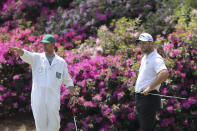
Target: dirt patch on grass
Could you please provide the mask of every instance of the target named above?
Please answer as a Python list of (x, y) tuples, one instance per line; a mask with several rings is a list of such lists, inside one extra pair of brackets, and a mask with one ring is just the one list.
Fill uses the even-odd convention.
[(36, 131), (35, 126), (33, 115), (30, 113), (22, 113), (15, 115), (16, 116), (1, 118), (0, 121), (0, 131)]

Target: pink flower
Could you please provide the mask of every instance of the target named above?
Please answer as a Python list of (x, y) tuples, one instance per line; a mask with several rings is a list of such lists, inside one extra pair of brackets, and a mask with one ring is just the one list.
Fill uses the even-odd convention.
[(187, 109), (191, 106), (189, 103), (189, 102), (183, 102), (183, 106), (186, 110)]
[(36, 37), (34, 36), (30, 36), (29, 35), (28, 40), (32, 42), (35, 41)]
[(32, 77), (31, 76), (31, 74), (29, 73), (25, 73), (25, 77), (28, 78)]
[(188, 120), (185, 120), (184, 123), (184, 125), (188, 126), (189, 125)]
[(167, 110), (171, 113), (173, 112), (173, 106), (169, 106), (168, 108), (167, 106)]
[(102, 97), (98, 94), (96, 94), (93, 98), (93, 100), (97, 101), (101, 101), (102, 99)]
[(180, 103), (176, 103), (175, 106), (175, 107), (180, 108)]
[(197, 100), (195, 98), (191, 97), (189, 97), (188, 101), (190, 104), (194, 104), (197, 103)]
[(14, 108), (17, 108), (18, 107), (18, 103), (16, 101), (13, 105)]
[(195, 8), (192, 12), (193, 15), (196, 16), (197, 16), (197, 10)]
[(178, 55), (181, 54), (181, 51), (177, 49), (173, 50), (172, 54), (174, 55)]
[(19, 111), (22, 112), (26, 110), (24, 108), (20, 108)]
[(128, 119), (132, 120), (135, 119), (135, 114), (133, 113), (129, 113), (128, 115)]
[(78, 100), (79, 104), (83, 105), (85, 103), (85, 99), (83, 97), (79, 97)]
[(162, 92), (162, 94), (167, 94), (168, 92), (167, 88), (164, 88)]
[(77, 82), (78, 85), (82, 87), (85, 87), (86, 85), (86, 81), (84, 80), (80, 82)]
[(101, 88), (100, 91), (101, 94), (106, 95), (106, 92), (104, 88)]
[(184, 90), (180, 93), (183, 95), (187, 95), (187, 91), (185, 90)]
[(96, 117), (96, 122), (98, 123), (102, 121), (104, 119), (101, 117)]
[(88, 116), (84, 119), (87, 121), (88, 121), (92, 118), (89, 116)]
[(168, 125), (173, 123), (174, 122), (174, 118), (172, 117), (171, 117), (167, 119), (163, 119), (161, 123), (162, 128), (163, 127), (167, 127)]
[(15, 79), (19, 79), (21, 77), (18, 75), (14, 75), (13, 77), (14, 81)]
[(101, 111), (103, 115), (108, 115), (111, 111), (112, 113), (112, 109), (107, 106), (109, 105), (103, 104), (105, 105), (101, 105)]
[(189, 62), (189, 67), (192, 67), (192, 64), (193, 66), (195, 62), (193, 60)]
[(67, 124), (67, 127), (70, 129), (75, 129), (74, 123), (70, 122)]
[(134, 71), (132, 74), (132, 77), (136, 78), (136, 73)]
[(92, 101), (89, 101), (84, 104), (89, 107), (94, 107), (94, 103), (93, 105)]
[(97, 14), (97, 18), (98, 16), (99, 20), (104, 21), (108, 18), (107, 17), (106, 15)]
[(1, 95), (0, 98), (0, 102), (4, 100), (3, 99)]
[(114, 114), (110, 114), (110, 120), (113, 124), (116, 120), (116, 116)]
[(107, 109), (103, 111), (103, 115), (107, 115), (113, 110), (109, 108), (105, 108)]
[(104, 86), (104, 82), (102, 80), (99, 84), (99, 88), (103, 88)]
[(74, 46), (72, 43), (68, 42), (66, 43), (65, 44), (65, 48), (69, 48), (69, 47), (73, 48)]
[(111, 76), (112, 79), (115, 79), (117, 76), (117, 74), (113, 73)]
[(118, 100), (120, 100), (124, 95), (124, 93), (122, 92), (120, 92), (116, 95), (118, 95)]
[(4, 57), (0, 56), (0, 63), (5, 63), (5, 61)]
[(141, 55), (137, 55), (137, 59), (140, 60), (141, 59)]
[(184, 79), (186, 76), (186, 74), (185, 73), (181, 73), (181, 77)]
[(24, 101), (26, 100), (25, 96), (22, 95), (18, 97), (20, 98), (20, 99)]
[(88, 125), (85, 121), (81, 120), (81, 123), (85, 126), (83, 127), (88, 128)]
[(0, 91), (4, 91), (4, 87), (0, 85)]
[(83, 38), (83, 36), (82, 35), (78, 35), (74, 37), (73, 40), (82, 40)]
[(14, 65), (13, 59), (10, 57), (9, 56), (8, 62), (9, 64)]
[(140, 7), (140, 4), (137, 4), (134, 6), (139, 7)]

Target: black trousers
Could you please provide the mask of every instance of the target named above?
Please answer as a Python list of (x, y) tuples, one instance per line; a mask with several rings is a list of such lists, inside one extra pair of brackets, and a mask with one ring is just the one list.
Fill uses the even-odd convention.
[[(160, 109), (161, 100), (160, 96), (150, 95), (144, 96), (146, 95), (136, 93), (135, 99), (136, 101), (136, 107), (139, 119), (140, 126), (142, 130), (143, 131), (154, 131), (155, 127), (156, 112)], [(159, 92), (155, 90), (154, 91), (150, 91), (152, 92), (150, 93), (159, 94)]]

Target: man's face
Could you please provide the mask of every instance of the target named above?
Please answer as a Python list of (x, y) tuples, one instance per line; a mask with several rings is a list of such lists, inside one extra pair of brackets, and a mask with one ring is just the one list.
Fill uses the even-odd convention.
[(46, 54), (47, 53), (52, 53), (54, 49), (54, 44), (52, 43), (43, 43), (43, 48)]
[(143, 41), (139, 41), (140, 49), (141, 47), (142, 52), (146, 53), (145, 54), (150, 52), (152, 48), (152, 43), (150, 42)]

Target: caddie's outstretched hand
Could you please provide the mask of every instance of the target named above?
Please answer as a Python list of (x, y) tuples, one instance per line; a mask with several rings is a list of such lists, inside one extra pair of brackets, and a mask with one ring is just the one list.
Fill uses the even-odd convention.
[(25, 53), (24, 52), (22, 49), (16, 47), (12, 47), (10, 46), (9, 45), (8, 50), (12, 51), (16, 51), (17, 54), (21, 56)]
[(8, 47), (8, 50), (13, 51), (17, 51), (18, 48), (14, 47)]

